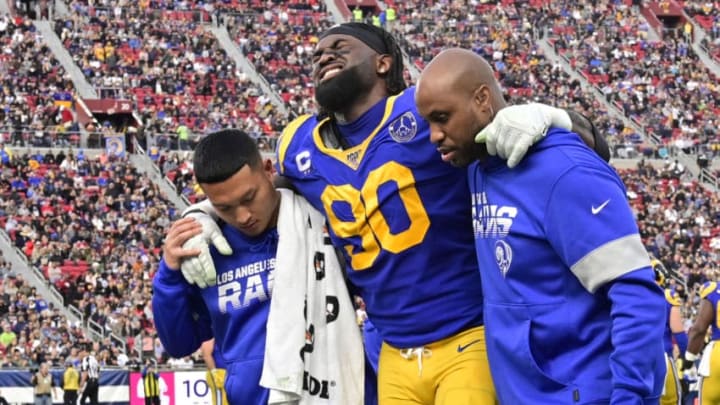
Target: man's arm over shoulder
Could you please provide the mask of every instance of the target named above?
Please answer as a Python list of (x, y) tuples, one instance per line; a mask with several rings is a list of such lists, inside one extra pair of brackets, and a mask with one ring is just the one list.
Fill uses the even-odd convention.
[(608, 163), (611, 157), (609, 147), (605, 139), (603, 134), (599, 133), (591, 120), (583, 115), (572, 110), (565, 110), (568, 114), (572, 123), (572, 131), (578, 134), (588, 146), (594, 150), (597, 154)]

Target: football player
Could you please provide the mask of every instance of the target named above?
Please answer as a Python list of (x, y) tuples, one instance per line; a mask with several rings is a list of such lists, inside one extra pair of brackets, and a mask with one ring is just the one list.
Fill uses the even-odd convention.
[[(720, 347), (717, 343), (720, 338), (720, 320), (717, 315), (719, 309), (720, 291), (716, 282), (712, 281), (704, 284), (701, 289), (700, 294), (701, 302), (697, 317), (689, 331), (689, 339), (685, 359), (691, 362), (701, 360), (698, 367), (699, 385), (699, 405), (712, 405), (720, 403)], [(704, 345), (708, 327), (711, 327), (710, 341), (705, 347), (700, 360), (700, 352)]]

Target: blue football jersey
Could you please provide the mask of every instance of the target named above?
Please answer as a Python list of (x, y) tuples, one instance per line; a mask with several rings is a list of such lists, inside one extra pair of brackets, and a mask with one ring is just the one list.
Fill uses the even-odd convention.
[(718, 310), (720, 310), (718, 306), (720, 301), (720, 290), (716, 282), (710, 282), (710, 281), (703, 284), (700, 295), (701, 299), (706, 299), (712, 304), (714, 316), (711, 325), (711, 340), (720, 340), (720, 321), (717, 316)]
[(665, 289), (664, 292), (666, 303), (666, 317), (668, 321), (666, 325), (665, 332), (663, 338), (664, 348), (666, 353), (672, 358), (673, 352), (673, 334), (670, 325), (669, 321), (670, 317), (670, 313), (673, 307), (680, 306), (681, 302), (679, 295), (673, 290), (669, 289)]
[[(487, 347), (491, 370), (500, 402), (510, 404), (559, 404), (608, 402), (614, 393), (614, 385), (630, 387), (646, 399), (658, 396), (664, 379), (664, 357), (661, 343), (664, 321), (661, 290), (657, 285), (625, 195), (625, 189), (617, 174), (573, 133), (553, 129), (542, 142), (534, 147), (517, 168), (508, 169), (504, 161), (494, 158), (472, 164), (468, 169), (473, 205), (473, 224), (480, 271), (483, 279)], [(604, 290), (605, 286), (624, 277), (632, 277), (633, 281)], [(637, 318), (613, 318), (611, 311), (636, 313)], [(625, 285), (634, 292), (626, 295)], [(614, 293), (623, 296), (611, 301)], [(637, 369), (625, 369), (630, 363)]]
[(465, 171), (443, 163), (436, 148), (429, 140), (429, 125), (418, 115), (414, 102), (414, 87), (397, 95), (383, 100), (351, 124), (338, 126), (343, 138), (351, 146), (345, 149), (331, 149), (324, 144), (320, 128), (330, 124), (327, 120), (319, 121), (317, 116), (302, 116), (290, 123), (284, 132), (278, 146), (278, 171), (293, 182), (310, 203), (327, 217), (333, 244), (342, 249), (348, 264), (349, 279), (360, 291), (369, 315), (385, 341), (399, 348), (421, 346), (453, 335), (464, 329), (482, 325), (482, 294), (473, 247), (469, 199)]

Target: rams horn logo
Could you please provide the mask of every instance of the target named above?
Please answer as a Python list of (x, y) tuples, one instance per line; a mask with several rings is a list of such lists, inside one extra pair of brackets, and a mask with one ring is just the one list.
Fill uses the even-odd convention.
[(495, 245), (495, 253), (496, 261), (502, 273), (503, 277), (505, 277), (511, 265), (512, 259), (512, 249), (509, 244), (502, 240), (498, 240)]

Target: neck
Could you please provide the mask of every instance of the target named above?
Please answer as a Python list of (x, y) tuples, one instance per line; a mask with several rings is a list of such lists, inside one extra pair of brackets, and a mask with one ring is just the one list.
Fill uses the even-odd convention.
[(268, 228), (264, 231), (266, 231), (277, 226), (278, 219), (280, 206), (281, 196), (280, 192), (276, 190), (275, 191), (275, 197), (274, 202), (275, 208), (274, 206), (272, 218), (268, 225)]
[[(507, 104), (504, 100), (502, 96), (496, 96), (491, 99), (491, 104), (493, 112), (493, 116), (491, 117), (491, 121), (494, 120), (498, 112), (507, 106)], [(478, 160), (482, 162), (486, 160), (490, 155), (488, 154), (486, 145), (483, 143), (475, 144), (475, 156)], [(489, 125), (490, 121), (489, 123), (485, 125)], [(476, 133), (480, 131), (478, 130)]]
[(489, 156), (485, 144), (475, 144), (474, 150), (474, 154), (477, 160), (481, 162), (485, 161)]
[(354, 121), (364, 114), (377, 103), (389, 96), (386, 90), (384, 80), (379, 86), (376, 86), (369, 92), (365, 95), (361, 97), (345, 110), (336, 112), (334, 114), (339, 123), (350, 123)]

